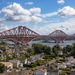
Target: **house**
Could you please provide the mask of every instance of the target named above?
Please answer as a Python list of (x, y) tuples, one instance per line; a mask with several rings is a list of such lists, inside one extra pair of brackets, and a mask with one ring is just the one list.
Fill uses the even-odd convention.
[(4, 54), (0, 54), (0, 60), (6, 60), (7, 56)]
[(38, 71), (37, 71), (33, 74), (36, 75), (44, 75), (44, 72), (40, 70)]
[(44, 53), (42, 53), (37, 55), (31, 56), (28, 58), (28, 64), (32, 63), (38, 60), (43, 58), (44, 57)]
[(28, 60), (24, 58), (20, 58), (22, 59), (19, 59), (21, 63), (26, 64), (27, 64)]
[(71, 70), (70, 73), (70, 75), (75, 75), (75, 70)]
[(75, 59), (71, 56), (72, 57), (68, 57), (67, 56), (66, 61), (67, 66), (68, 64), (72, 66), (75, 66)]
[(13, 51), (14, 57), (18, 57), (26, 53), (26, 51), (22, 50), (20, 51)]
[(59, 51), (59, 53), (58, 51), (59, 55), (63, 55), (63, 51)]
[(68, 62), (73, 62), (75, 59), (71, 56), (69, 57), (67, 57), (66, 60)]
[(10, 62), (0, 62), (5, 65), (7, 71), (11, 71), (9, 70), (13, 69), (13, 64)]
[(47, 70), (58, 70), (58, 63), (52, 63), (50, 64), (47, 65)]
[(67, 68), (66, 63), (58, 63), (58, 65), (59, 69), (63, 69)]
[(10, 60), (10, 61), (13, 65), (14, 68), (18, 68), (23, 67), (23, 64), (19, 61), (21, 60)]
[(52, 75), (60, 75), (58, 74), (59, 72), (58, 63), (50, 63), (52, 64), (48, 64), (47, 67), (47, 72), (48, 72)]

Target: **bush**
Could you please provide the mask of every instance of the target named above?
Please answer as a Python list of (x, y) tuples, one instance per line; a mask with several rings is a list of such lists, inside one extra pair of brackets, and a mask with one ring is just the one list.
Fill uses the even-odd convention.
[(0, 73), (3, 73), (5, 71), (5, 67), (4, 64), (0, 63)]
[(50, 55), (46, 55), (42, 58), (45, 59), (53, 59), (54, 57)]
[(57, 59), (56, 62), (60, 63), (65, 62), (65, 59), (59, 59), (61, 60)]

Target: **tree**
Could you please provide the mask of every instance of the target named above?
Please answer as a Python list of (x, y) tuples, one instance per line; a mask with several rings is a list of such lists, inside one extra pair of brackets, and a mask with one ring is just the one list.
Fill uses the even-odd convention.
[(72, 50), (72, 46), (68, 45), (67, 46), (63, 48), (63, 52), (64, 54), (68, 54), (69, 55), (70, 54)]
[(52, 51), (56, 57), (57, 56), (60, 55), (58, 53), (58, 49), (54, 47), (53, 46)]
[(5, 68), (4, 64), (0, 63), (0, 73), (3, 73), (5, 69)]
[(66, 47), (63, 47), (63, 53), (66, 54), (67, 54)]
[(57, 45), (56, 45), (52, 48), (52, 52), (56, 55), (54, 56), (57, 56), (59, 55), (59, 51), (63, 50), (62, 49), (58, 43)]
[(75, 43), (73, 43), (71, 53), (71, 54), (75, 59)]
[(42, 51), (43, 47), (43, 45), (41, 44), (34, 44), (36, 43), (32, 44), (32, 48), (34, 49), (34, 53), (37, 54), (42, 53), (43, 49)]
[(44, 45), (43, 48), (43, 53), (50, 55), (51, 53), (51, 47)]
[(34, 51), (33, 48), (29, 48), (28, 47), (27, 52), (29, 55), (29, 56), (34, 55)]
[(1, 44), (6, 45), (7, 43), (3, 41), (0, 43)]

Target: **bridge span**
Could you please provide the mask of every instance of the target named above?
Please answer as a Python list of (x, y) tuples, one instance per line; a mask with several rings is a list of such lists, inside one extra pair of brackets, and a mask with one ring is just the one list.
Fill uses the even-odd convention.
[[(19, 26), (14, 28), (1, 32), (0, 33), (0, 39), (6, 39), (10, 41), (12, 41), (16, 43), (23, 44), (27, 44), (31, 41), (38, 38), (47, 37), (51, 38), (56, 42), (63, 42), (67, 37), (68, 39), (68, 35), (61, 30), (56, 30), (48, 35), (41, 35), (30, 29), (24, 26)], [(74, 35), (75, 37), (75, 34)]]

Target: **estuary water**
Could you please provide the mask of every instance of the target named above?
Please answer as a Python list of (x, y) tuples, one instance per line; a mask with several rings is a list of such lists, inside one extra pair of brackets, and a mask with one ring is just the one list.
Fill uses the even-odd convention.
[[(63, 44), (62, 42), (60, 43), (56, 43), (52, 40), (48, 42), (45, 42), (41, 40), (39, 41), (33, 41), (29, 42), (29, 48), (30, 46), (31, 48), (33, 43), (37, 43), (45, 45), (52, 47), (57, 44), (58, 44), (62, 47), (65, 47), (67, 45), (73, 45), (71, 44), (75, 43), (75, 40), (65, 40)], [(8, 41), (4, 40), (5, 42), (11, 44), (16, 44), (11, 41)]]
[(48, 42), (36, 41), (31, 41), (29, 44), (29, 45), (31, 48), (33, 43), (37, 43), (45, 45), (52, 47), (57, 44), (58, 44), (62, 47), (65, 47), (67, 45), (73, 45), (71, 44), (75, 43), (75, 40), (65, 40), (64, 43), (56, 43), (53, 41)]

